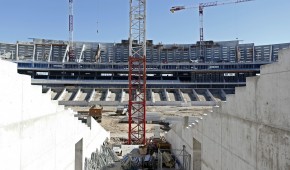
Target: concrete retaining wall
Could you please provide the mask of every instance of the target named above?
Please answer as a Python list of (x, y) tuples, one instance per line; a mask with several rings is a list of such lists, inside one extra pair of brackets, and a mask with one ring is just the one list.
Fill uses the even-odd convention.
[[(223, 170), (227, 169), (244, 170), (271, 170), (275, 169), (286, 170), (290, 169), (290, 116), (289, 112), (290, 108), (290, 50), (284, 50), (279, 53), (279, 62), (269, 65), (262, 66), (261, 75), (247, 78), (246, 87), (237, 87), (235, 91), (235, 95), (227, 95), (227, 101), (220, 103), (218, 107), (214, 107), (213, 112), (206, 115), (197, 123), (196, 121), (194, 126), (187, 128), (181, 123), (176, 125), (167, 133), (166, 137), (171, 143), (173, 148), (180, 148), (185, 145), (188, 152), (192, 154), (192, 161), (194, 169), (211, 170)], [(199, 151), (194, 149), (194, 144), (195, 140), (202, 144)], [(201, 155), (195, 154), (200, 152)]]
[[(84, 167), (84, 161), (85, 157), (90, 157), (90, 154), (98, 148), (110, 134), (103, 129), (98, 123), (92, 120), (89, 125), (84, 124), (75, 117), (73, 111), (57, 104), (57, 101), (51, 101), (49, 93), (43, 94), (41, 86), (31, 86), (31, 77), (17, 74), (16, 64), (0, 60), (0, 77), (1, 81), (0, 86), (0, 109), (0, 169), (10, 170), (21, 169), (45, 169), (49, 170), (54, 169), (75, 169), (76, 162), (81, 163), (80, 167)], [(76, 148), (76, 144), (82, 140), (82, 145)]]

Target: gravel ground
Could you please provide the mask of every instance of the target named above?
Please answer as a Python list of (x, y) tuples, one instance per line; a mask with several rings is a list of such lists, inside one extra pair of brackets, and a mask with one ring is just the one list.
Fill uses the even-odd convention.
[[(165, 106), (148, 106), (147, 108), (147, 112), (157, 112), (161, 113), (162, 117), (175, 116), (199, 116), (203, 114), (204, 113), (208, 113), (211, 109), (212, 111), (212, 107), (208, 106), (197, 106), (187, 107)], [(118, 137), (118, 136), (123, 137), (127, 137), (128, 133), (128, 124), (126, 123), (119, 123), (119, 120), (125, 116), (117, 116), (115, 115), (116, 107), (106, 106), (104, 106), (103, 111), (102, 122), (100, 123), (106, 130), (111, 132), (111, 136)], [(155, 128), (156, 124), (146, 124), (146, 132), (152, 134), (153, 134), (154, 126)], [(71, 108), (75, 111), (88, 111), (90, 107), (69, 107)]]

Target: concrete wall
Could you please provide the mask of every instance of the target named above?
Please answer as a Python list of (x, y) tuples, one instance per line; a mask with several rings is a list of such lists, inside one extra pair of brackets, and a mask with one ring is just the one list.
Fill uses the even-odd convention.
[[(49, 170), (54, 169), (75, 169), (75, 162), (81, 163), (84, 168), (84, 157), (90, 157), (90, 154), (98, 148), (109, 135), (98, 123), (92, 120), (89, 125), (84, 124), (75, 117), (73, 111), (57, 104), (57, 101), (50, 101), (50, 94), (43, 94), (41, 86), (32, 86), (30, 78), (31, 77), (17, 74), (16, 64), (0, 60), (0, 77), (1, 81), (0, 86), (0, 163), (0, 169), (10, 170), (21, 169), (45, 169)], [(82, 156), (75, 156), (76, 144), (82, 139)]]
[[(193, 154), (192, 159), (192, 163), (198, 164), (191, 166), (200, 170), (199, 163), (202, 170), (246, 170), (290, 170), (290, 49), (279, 52), (279, 62), (262, 66), (261, 75), (247, 78), (246, 87), (240, 87), (236, 88), (235, 95), (227, 95), (227, 101), (219, 104), (219, 106), (213, 108), (213, 113), (209, 113), (191, 127), (187, 128), (181, 123), (173, 126), (172, 130), (167, 133), (166, 137), (171, 143), (173, 148), (181, 148), (184, 143), (188, 152)], [(201, 143), (200, 157), (194, 147), (194, 141), (196, 140)], [(202, 161), (198, 162), (199, 157)]]

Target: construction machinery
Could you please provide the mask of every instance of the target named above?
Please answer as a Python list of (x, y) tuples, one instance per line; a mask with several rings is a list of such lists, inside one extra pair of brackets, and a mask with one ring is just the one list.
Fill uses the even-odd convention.
[(102, 118), (102, 113), (103, 107), (102, 106), (98, 107), (95, 106), (97, 105), (93, 105), (89, 110), (89, 116), (92, 116), (96, 121), (100, 123)]
[(170, 10), (173, 14), (174, 12), (186, 9), (197, 8), (199, 9), (199, 14), (200, 28), (199, 27), (200, 34), (200, 42), (198, 42), (198, 43), (200, 47), (199, 54), (199, 60), (205, 62), (205, 47), (206, 45), (204, 41), (204, 37), (203, 22), (203, 11), (205, 7), (209, 7), (223, 5), (234, 4), (243, 2), (254, 1), (254, 0), (233, 0), (231, 1), (217, 1), (201, 3), (200, 2), (198, 6), (187, 6), (189, 7), (183, 6), (175, 6), (170, 9)]
[(78, 113), (81, 117), (85, 117), (90, 116), (94, 118), (98, 123), (101, 123), (102, 119), (103, 106), (102, 108), (102, 106), (98, 106), (98, 107), (95, 105), (92, 106), (88, 109), (90, 110), (86, 110), (78, 111)]

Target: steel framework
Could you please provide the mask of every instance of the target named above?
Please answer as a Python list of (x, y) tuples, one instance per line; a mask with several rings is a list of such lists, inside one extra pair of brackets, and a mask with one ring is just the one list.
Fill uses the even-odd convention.
[(205, 7), (209, 7), (223, 5), (234, 4), (244, 2), (253, 1), (255, 0), (233, 0), (231, 1), (217, 1), (201, 3), (200, 2), (198, 6), (192, 6), (188, 7), (184, 6), (176, 6), (171, 8), (170, 10), (173, 14), (176, 11), (193, 8), (198, 8), (199, 10), (199, 22), (200, 28), (199, 27), (200, 34), (200, 51), (199, 58), (203, 60), (205, 60), (205, 49), (204, 34), (203, 17), (203, 12)]
[(129, 80), (129, 98), (128, 109), (129, 117), (128, 144), (145, 144), (146, 140), (146, 134), (145, 136), (146, 128), (146, 0), (130, 0), (130, 20), (129, 43)]
[(73, 0), (69, 0), (69, 47), (68, 56), (69, 61), (73, 61), (74, 59), (74, 53), (73, 38), (73, 26), (74, 28), (73, 24), (74, 26), (73, 19)]

